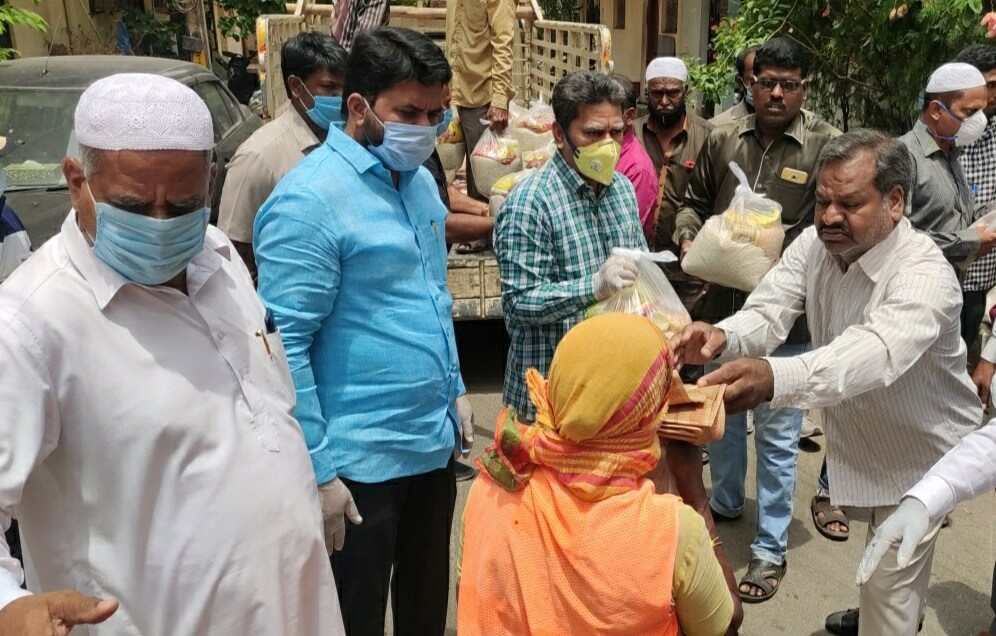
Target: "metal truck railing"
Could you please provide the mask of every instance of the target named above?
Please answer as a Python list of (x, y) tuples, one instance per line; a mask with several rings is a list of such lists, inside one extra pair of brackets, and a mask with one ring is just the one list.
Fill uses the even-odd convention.
[[(611, 74), (613, 68), (610, 30), (603, 25), (544, 20), (535, 0), (517, 6), (518, 30), (513, 65), (513, 80), (517, 93), (516, 100), (527, 105), (541, 96), (548, 102), (554, 85), (566, 74), (583, 68)], [(304, 30), (328, 31), (335, 15), (335, 5), (314, 3), (310, 0), (299, 0), (286, 5), (288, 14), (261, 16), (257, 23), (257, 40), (259, 44), (259, 64), (263, 86), (264, 109), (270, 118), (279, 114), (287, 101), (280, 72), (280, 48), (285, 40)], [(390, 25), (412, 28), (427, 34), (445, 50), (446, 30), (446, 8), (415, 6), (390, 6)]]

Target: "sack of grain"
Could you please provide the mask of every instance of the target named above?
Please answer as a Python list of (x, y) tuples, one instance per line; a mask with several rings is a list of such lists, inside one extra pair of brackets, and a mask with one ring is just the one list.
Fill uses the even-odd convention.
[(523, 163), (526, 170), (538, 168), (545, 164), (557, 151), (556, 143), (552, 141), (542, 148), (535, 150), (523, 150)]
[(675, 262), (675, 256), (669, 252), (652, 253), (622, 248), (613, 248), (612, 253), (630, 256), (637, 262), (638, 275), (634, 284), (617, 292), (607, 299), (590, 307), (585, 314), (586, 318), (610, 312), (617, 312), (644, 316), (649, 318), (669, 337), (678, 332), (691, 322), (691, 318), (683, 303), (671, 285), (658, 263)]
[(553, 141), (552, 127), (554, 120), (553, 109), (540, 99), (530, 109), (525, 110), (513, 103), (510, 107), (510, 128), (512, 136), (518, 139), (522, 152), (541, 150)]
[(466, 147), (464, 135), (458, 119), (454, 116), (445, 131), (437, 137), (436, 146), (448, 182), (452, 183), (456, 173), (463, 164), (466, 157)]
[[(506, 134), (497, 134), (488, 128), (484, 133), (471, 155), (470, 162), (477, 190), (482, 193), (489, 193), (497, 181), (505, 176), (522, 170), (522, 160), (518, 141)], [(482, 124), (487, 123), (482, 120)]]
[(490, 192), (489, 203), (489, 216), (496, 217), (502, 205), (514, 187), (533, 171), (528, 169), (519, 172), (504, 176), (495, 183)]
[(753, 291), (780, 256), (785, 234), (781, 224), (781, 206), (776, 202), (753, 192), (745, 173), (732, 161), (729, 167), (740, 183), (727, 210), (722, 214), (708, 219), (694, 240), (690, 250), (682, 261), (682, 268), (686, 273), (712, 283), (745, 291)]

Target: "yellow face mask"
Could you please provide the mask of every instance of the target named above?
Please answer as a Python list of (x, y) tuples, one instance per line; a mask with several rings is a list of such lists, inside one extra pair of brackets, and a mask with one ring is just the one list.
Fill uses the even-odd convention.
[(580, 174), (600, 184), (607, 186), (611, 183), (612, 177), (619, 159), (621, 150), (620, 145), (612, 139), (606, 139), (578, 149), (568, 137), (569, 146), (574, 150), (577, 169)]

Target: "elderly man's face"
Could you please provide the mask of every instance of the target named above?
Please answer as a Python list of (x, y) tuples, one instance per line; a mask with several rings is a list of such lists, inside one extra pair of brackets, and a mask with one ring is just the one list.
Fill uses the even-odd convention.
[(651, 116), (657, 123), (673, 123), (674, 117), (682, 112), (687, 94), (687, 86), (678, 79), (670, 78), (654, 78), (647, 83), (648, 108)]
[(562, 156), (572, 168), (576, 168), (574, 153), (565, 137), (565, 133), (570, 136), (570, 141), (579, 149), (605, 139), (612, 139), (621, 145), (626, 128), (621, 106), (607, 102), (601, 102), (596, 104), (586, 104), (580, 106), (577, 117), (571, 124), (568, 130), (564, 131), (556, 122), (553, 127), (555, 142)]
[(765, 66), (752, 78), (751, 85), (752, 96), (755, 104), (756, 119), (760, 128), (770, 130), (785, 129), (799, 114), (808, 91), (808, 84), (804, 82), (800, 68), (789, 69), (776, 67)]
[(166, 150), (160, 151), (99, 151), (98, 170), (88, 178), (84, 176), (82, 164), (74, 158), (68, 157), (61, 164), (69, 187), (71, 199), (81, 227), (90, 238), (96, 237), (96, 215), (92, 200), (104, 202), (125, 211), (158, 219), (165, 219), (192, 213), (209, 205), (216, 170), (207, 152)]
[(816, 192), (816, 206), (814, 220), (819, 237), (830, 254), (847, 264), (855, 262), (858, 258), (887, 237), (903, 216), (905, 204), (902, 188), (896, 187), (884, 197), (878, 192), (874, 184), (876, 159), (874, 152), (863, 150), (853, 158), (824, 165), (818, 177)]

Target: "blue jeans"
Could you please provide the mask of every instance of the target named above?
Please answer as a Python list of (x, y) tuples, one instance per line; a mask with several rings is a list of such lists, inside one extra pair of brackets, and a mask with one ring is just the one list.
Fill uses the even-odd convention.
[[(768, 403), (763, 403), (754, 408), (755, 433), (754, 437), (757, 459), (756, 478), (757, 498), (757, 532), (751, 548), (753, 556), (774, 563), (782, 563), (787, 552), (788, 530), (792, 518), (799, 442), (803, 417), (801, 409), (771, 409)], [(713, 489), (710, 504), (713, 510), (723, 516), (736, 517), (742, 513), (745, 502), (745, 485), (748, 457), (745, 413), (727, 416), (725, 434), (723, 438), (709, 444), (710, 465)], [(791, 357), (807, 352), (810, 347), (806, 345), (783, 345), (771, 355), (778, 357)]]
[(829, 493), (830, 491), (829, 486), (827, 462), (826, 457), (824, 457), (818, 483), (817, 496), (822, 497), (829, 497)]

